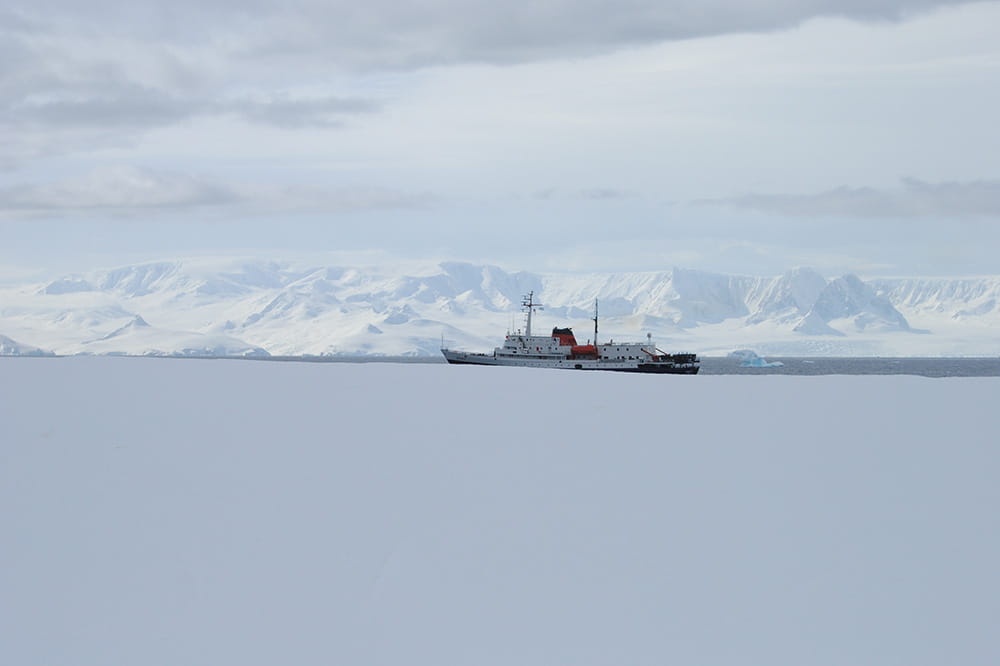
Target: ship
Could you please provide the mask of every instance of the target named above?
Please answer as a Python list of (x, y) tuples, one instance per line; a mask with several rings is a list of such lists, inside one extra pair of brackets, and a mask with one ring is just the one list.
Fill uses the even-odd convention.
[(448, 363), (462, 365), (508, 366), (669, 374), (697, 374), (701, 363), (695, 353), (666, 353), (655, 346), (649, 333), (646, 343), (610, 341), (598, 344), (598, 308), (595, 300), (593, 343), (578, 344), (572, 329), (555, 327), (549, 336), (532, 334), (532, 318), (534, 310), (543, 307), (534, 300), (534, 291), (522, 298), (522, 308), (526, 317), (524, 331), (508, 332), (502, 346), (495, 348), (492, 354), (468, 352), (445, 348), (442, 341), (441, 351)]

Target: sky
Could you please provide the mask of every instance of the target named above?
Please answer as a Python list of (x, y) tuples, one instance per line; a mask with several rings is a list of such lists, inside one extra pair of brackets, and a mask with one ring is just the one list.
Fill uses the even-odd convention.
[(372, 263), (458, 259), (534, 271), (620, 271), (683, 268), (772, 276), (794, 266), (810, 266), (827, 275), (1000, 275), (1000, 2), (957, 3), (940, 0), (644, 0), (511, 3), (443, 0), (346, 2), (313, 0), (196, 2), (13, 0), (0, 13), (0, 280), (174, 257), (230, 255)]

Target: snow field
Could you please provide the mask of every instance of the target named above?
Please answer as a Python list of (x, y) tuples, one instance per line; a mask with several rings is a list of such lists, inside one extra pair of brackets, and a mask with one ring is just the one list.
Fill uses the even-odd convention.
[(994, 631), (1000, 618), (1000, 496), (995, 407), (1000, 378), (929, 379), (903, 376), (650, 376), (403, 364), (325, 364), (205, 360), (76, 357), (0, 360), (0, 654), (10, 664), (608, 664), (996, 664), (1000, 654)]

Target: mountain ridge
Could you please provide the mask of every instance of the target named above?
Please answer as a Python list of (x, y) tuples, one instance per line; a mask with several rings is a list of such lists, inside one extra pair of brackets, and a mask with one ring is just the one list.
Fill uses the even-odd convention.
[(59, 354), (100, 353), (175, 355), (435, 355), (441, 343), (486, 351), (499, 343), (503, 331), (518, 328), (520, 298), (530, 290), (548, 309), (536, 321), (536, 332), (549, 325), (574, 325), (588, 331), (596, 298), (600, 302), (601, 330), (617, 337), (643, 338), (650, 332), (665, 345), (710, 355), (753, 346), (773, 355), (992, 355), (1000, 352), (990, 328), (1000, 323), (1000, 275), (977, 278), (861, 278), (853, 274), (827, 279), (809, 267), (794, 268), (779, 276), (759, 277), (677, 268), (655, 271), (584, 274), (509, 272), (495, 265), (450, 261), (417, 272), (375, 267), (327, 266), (304, 267), (281, 261), (228, 259), (224, 261), (182, 260), (151, 262), (61, 276), (46, 282), (0, 288), (0, 328), (16, 339)]

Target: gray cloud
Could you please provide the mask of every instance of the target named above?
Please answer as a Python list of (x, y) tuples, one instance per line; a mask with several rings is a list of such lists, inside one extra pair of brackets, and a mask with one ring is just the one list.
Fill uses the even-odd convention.
[(0, 189), (0, 210), (10, 213), (97, 210), (124, 210), (189, 207), (231, 203), (241, 198), (235, 191), (189, 175), (132, 167), (116, 167), (94, 171), (82, 177), (55, 183), (16, 186)]
[[(624, 47), (709, 35), (780, 29), (816, 16), (836, 15), (888, 21), (939, 5), (956, 4), (953, 0), (810, 0), (780, 4), (769, 0), (552, 0), (541, 3), (500, 3), (489, 0), (372, 0), (364, 3), (342, 0), (221, 0), (209, 3), (193, 0), (78, 1), (74, 0), (15, 0), (0, 11), (0, 162), (8, 165), (38, 155), (126, 141), (133, 134), (199, 117), (233, 113), (249, 122), (290, 129), (339, 127), (358, 114), (379, 112), (381, 101), (340, 93), (329, 84), (331, 72), (403, 68), (472, 62), (513, 63), (597, 54)], [(315, 91), (308, 95), (294, 93), (297, 84)], [(62, 136), (52, 130), (77, 133)]]
[[(380, 105), (374, 100), (319, 91), (303, 94), (290, 92), (284, 86), (302, 82), (293, 76), (277, 79), (259, 78), (253, 66), (225, 55), (226, 48), (212, 41), (207, 34), (196, 40), (151, 31), (144, 40), (143, 16), (155, 16), (155, 6), (142, 11), (140, 2), (112, 17), (111, 3), (99, 3), (92, 13), (81, 14), (76, 5), (42, 2), (18, 11), (0, 10), (0, 148), (0, 163), (10, 163), (39, 154), (50, 154), (92, 145), (120, 144), (136, 133), (198, 117), (225, 115), (236, 116), (252, 123), (287, 128), (330, 128), (342, 125), (347, 117), (380, 111)], [(210, 14), (189, 6), (191, 26), (213, 25)], [(220, 35), (240, 21), (233, 7), (234, 15), (217, 17)], [(98, 21), (104, 12), (109, 14), (104, 23)]]
[(579, 198), (587, 200), (610, 200), (631, 198), (635, 196), (634, 193), (621, 189), (602, 187), (597, 187), (593, 188), (587, 188), (579, 191), (577, 195)]
[(532, 192), (531, 197), (537, 200), (554, 200), (558, 199), (569, 200), (588, 200), (592, 201), (605, 200), (616, 200), (633, 198), (637, 196), (635, 192), (611, 187), (595, 187), (585, 188), (573, 191), (550, 187)]
[(153, 127), (171, 123), (192, 115), (199, 110), (199, 103), (131, 85), (123, 85), (119, 90), (36, 98), (31, 98), (0, 108), (0, 117), (10, 124), (22, 126), (71, 126), (80, 128), (111, 127), (122, 129)]
[(339, 97), (297, 98), (277, 94), (266, 97), (222, 100), (176, 96), (126, 83), (116, 89), (80, 94), (36, 97), (0, 107), (0, 121), (19, 126), (96, 128), (111, 127), (125, 130), (166, 125), (191, 117), (227, 114), (235, 115), (249, 122), (284, 127), (335, 127), (341, 125), (343, 116), (377, 112), (380, 106), (372, 100)]
[(250, 185), (244, 184), (237, 187), (248, 203), (252, 204), (255, 212), (269, 213), (276, 211), (291, 213), (314, 213), (335, 215), (370, 210), (416, 210), (429, 208), (438, 201), (437, 197), (427, 192), (409, 192), (388, 188), (369, 186), (335, 187), (325, 188), (312, 186)]
[(373, 100), (357, 98), (348, 98), (334, 97), (293, 99), (284, 94), (265, 99), (248, 99), (223, 102), (213, 105), (212, 111), (233, 113), (251, 122), (289, 128), (308, 127), (337, 127), (342, 124), (344, 116), (378, 112), (381, 106)]
[(209, 3), (179, 0), (167, 4), (150, 0), (127, 3), (108, 0), (79, 3), (72, 0), (43, 0), (23, 4), (17, 14), (21, 24), (46, 22), (40, 17), (57, 16), (62, 24), (90, 26), (95, 34), (110, 32), (181, 45), (211, 42), (235, 57), (271, 57), (308, 53), (333, 57), (325, 66), (359, 66), (392, 67), (477, 61), (504, 63), (597, 53), (624, 46), (737, 32), (766, 31), (787, 27), (817, 16), (841, 16), (867, 20), (891, 20), (936, 6), (963, 4), (954, 0), (801, 0), (793, 3), (764, 0), (555, 0), (536, 3), (504, 3), (491, 0), (370, 0), (364, 4), (346, 0), (224, 1)]
[(395, 209), (423, 209), (435, 204), (435, 197), (427, 193), (415, 193), (375, 187), (326, 188), (248, 183), (217, 183), (204, 178), (175, 172), (128, 166), (96, 169), (82, 176), (52, 183), (16, 186), (0, 189), (0, 215), (55, 214), (98, 212), (123, 214), (224, 205), (245, 205), (249, 215), (274, 212), (336, 214), (368, 210)]
[(903, 179), (901, 188), (890, 190), (867, 188), (840, 187), (829, 191), (806, 195), (750, 194), (726, 199), (702, 200), (699, 204), (729, 206), (766, 213), (803, 217), (917, 218), (982, 217), (1000, 216), (1000, 181), (990, 180), (959, 182), (928, 183), (915, 179)]

